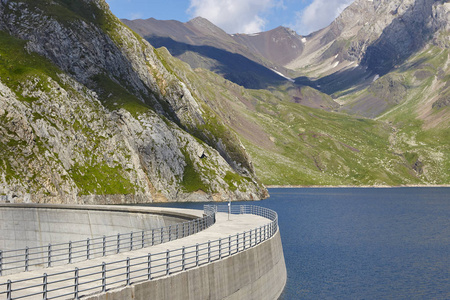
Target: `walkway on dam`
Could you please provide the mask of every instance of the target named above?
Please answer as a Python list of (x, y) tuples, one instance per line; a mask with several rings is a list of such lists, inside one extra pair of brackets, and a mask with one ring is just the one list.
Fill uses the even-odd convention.
[[(24, 299), (31, 299), (40, 298), (43, 293), (42, 289), (43, 273), (50, 275), (70, 271), (74, 272), (75, 268), (82, 269), (91, 266), (100, 265), (104, 262), (108, 264), (113, 262), (136, 258), (142, 258), (141, 266), (144, 262), (146, 257), (150, 252), (153, 261), (156, 255), (160, 255), (162, 264), (158, 265), (152, 266), (152, 272), (157, 278), (167, 276), (166, 269), (166, 259), (164, 254), (168, 250), (177, 251), (184, 247), (195, 246), (197, 244), (205, 245), (208, 241), (214, 241), (220, 239), (225, 239), (236, 234), (250, 231), (268, 224), (270, 220), (266, 218), (250, 214), (237, 215), (224, 213), (216, 213), (216, 223), (210, 227), (196, 234), (183, 238), (157, 245), (130, 251), (66, 265), (40, 269), (26, 272), (2, 276), (0, 278), (0, 284), (6, 283), (8, 279), (12, 281), (12, 299), (16, 298), (26, 294), (36, 293), (36, 295)], [(73, 294), (74, 290), (73, 279), (71, 283), (62, 277), (66, 275), (61, 275), (61, 281), (52, 285), (48, 292), (47, 297), (50, 298), (67, 294), (66, 298), (72, 298), (69, 294)], [(119, 282), (116, 286), (112, 285), (112, 288), (116, 288), (123, 287), (124, 268), (122, 266), (116, 270), (108, 270), (108, 280), (113, 281), (116, 275)], [(97, 279), (84, 285), (83, 290), (93, 287), (90, 292), (80, 293), (79, 297), (95, 294), (101, 291), (102, 280)], [(186, 259), (182, 264), (187, 268), (195, 267), (195, 258), (186, 254)], [(220, 253), (214, 252), (209, 258), (212, 262), (231, 253)], [(145, 276), (146, 272), (145, 267), (142, 271), (141, 279), (137, 280), (130, 280), (130, 283), (146, 280)], [(89, 272), (96, 272), (98, 278), (101, 271), (101, 265), (99, 270), (95, 270), (89, 269)], [(250, 247), (249, 235), (247, 235), (246, 247)], [(53, 282), (59, 280), (58, 274), (52, 277)], [(29, 278), (37, 278), (32, 281), (21, 281)], [(177, 261), (171, 261), (170, 263), (177, 267)], [(181, 271), (181, 263), (178, 263), (178, 271)], [(52, 290), (61, 288), (62, 286), (66, 288), (51, 292)], [(5, 295), (0, 295), (0, 299), (6, 299)], [(256, 232), (253, 237), (257, 243)], [(241, 240), (241, 247), (245, 247), (242, 243), (246, 240)], [(7, 288), (3, 285), (0, 292)], [(19, 289), (23, 287), (28, 289), (22, 291)], [(204, 246), (201, 251), (206, 252)], [(161, 273), (157, 273), (159, 268)], [(110, 284), (107, 289), (111, 289)]]

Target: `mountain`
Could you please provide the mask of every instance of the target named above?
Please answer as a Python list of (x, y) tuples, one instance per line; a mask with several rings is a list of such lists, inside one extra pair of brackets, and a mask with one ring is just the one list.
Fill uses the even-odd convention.
[(205, 19), (198, 17), (186, 23), (182, 23), (177, 21), (160, 21), (153, 19), (131, 21), (127, 20), (122, 20), (125, 24), (138, 33), (157, 48), (163, 46), (169, 49), (172, 55), (181, 59), (189, 63), (193, 68), (200, 67), (212, 70), (222, 75), (227, 79), (249, 88), (266, 88), (271, 85), (278, 85), (285, 81), (285, 79), (270, 69), (276, 67), (260, 56), (250, 51), (244, 46), (234, 41), (232, 37)]
[[(287, 185), (385, 185), (450, 184), (449, 31), (449, 1), (355, 1), (329, 26), (304, 38), (283, 27), (253, 35), (228, 35), (204, 19), (195, 19), (187, 23), (172, 21), (155, 21), (159, 35), (146, 36), (156, 49), (112, 15), (104, 0), (3, 0), (0, 4), (0, 193), (15, 201), (70, 203), (118, 203), (168, 201), (248, 200), (268, 197), (264, 184)], [(399, 3), (395, 14), (389, 12)]]
[(382, 76), (396, 69), (411, 56), (430, 44), (437, 45), (442, 48), (448, 48), (448, 33), (449, 5), (447, 1), (418, 0), (378, 1), (357, 0), (352, 4), (329, 26), (306, 37), (305, 49), (302, 54), (285, 67), (303, 72), (308, 76), (321, 79), (316, 82), (321, 86), (321, 90), (331, 94), (360, 84), (367, 84), (376, 76)]
[[(450, 152), (448, 142), (448, 130), (433, 130), (432, 134), (437, 134), (436, 139), (429, 133), (424, 132), (412, 137), (395, 124), (307, 107), (291, 101), (288, 95), (264, 90), (251, 90), (225, 80), (221, 76), (204, 69), (191, 69), (189, 65), (171, 57), (166, 48), (159, 48), (158, 53), (165, 58), (172, 70), (191, 85), (212, 109), (238, 134), (246, 149), (250, 154), (258, 176), (265, 184), (276, 185), (349, 185), (353, 186), (370, 185), (385, 185), (444, 184), (450, 182), (449, 163), (447, 159)], [(305, 88), (305, 97), (310, 97), (315, 93), (313, 89)]]
[[(238, 34), (232, 35), (228, 34), (204, 18), (198, 17), (188, 22), (182, 23), (174, 20), (166, 21), (156, 20), (152, 18), (144, 20), (121, 20), (128, 26), (143, 37), (157, 48), (166, 47), (172, 55), (186, 62), (193, 68), (202, 68), (212, 71), (233, 82), (249, 89), (265, 89), (288, 94), (292, 101), (308, 106), (328, 110), (335, 110), (340, 106), (330, 98), (318, 91), (314, 91), (314, 100), (306, 99), (302, 90), (305, 85), (297, 84), (288, 76), (290, 71), (283, 66), (303, 52), (303, 38), (288, 28), (280, 27), (270, 31), (256, 34)], [(311, 89), (307, 93), (311, 94)]]
[(280, 26), (272, 30), (254, 34), (238, 34), (232, 35), (233, 39), (240, 44), (245, 46), (252, 52), (260, 55), (271, 62), (275, 63), (279, 68), (289, 63), (302, 54), (304, 47), (303, 38), (294, 31), (288, 28)]
[[(450, 113), (448, 104), (449, 86), (449, 1), (406, 0), (402, 1), (356, 0), (328, 27), (303, 37), (281, 27), (272, 31), (250, 35), (227, 35), (221, 31), (216, 42), (214, 34), (208, 34), (208, 43), (199, 37), (194, 39), (189, 32), (183, 42), (180, 36), (166, 32), (159, 21), (146, 28), (147, 33), (141, 33), (135, 22), (145, 23), (145, 19), (126, 23), (148, 40), (156, 40), (161, 36), (197, 47), (213, 45), (223, 51), (238, 53), (265, 67), (275, 66), (283, 76), (295, 79), (295, 83), (270, 84), (264, 89), (254, 90), (238, 81), (239, 87), (221, 80), (205, 70), (195, 69), (189, 80), (191, 84), (209, 77), (207, 85), (197, 85), (196, 90), (207, 89), (203, 94), (210, 95), (209, 104), (240, 136), (246, 148), (251, 154), (257, 173), (266, 184), (335, 185), (391, 185), (414, 184), (448, 184), (450, 167), (449, 128)], [(166, 46), (169, 51), (195, 68), (202, 67), (227, 78), (227, 76), (206, 64), (194, 64), (195, 60), (174, 52), (170, 44), (162, 42), (157, 46)], [(200, 61), (209, 61), (207, 57), (200, 58), (193, 54)], [(159, 33), (148, 27), (152, 26), (158, 27)], [(339, 113), (331, 113), (322, 110), (339, 111)], [(322, 109), (313, 110), (305, 106)], [(281, 45), (278, 49), (275, 40)]]
[(9, 196), (11, 201), (70, 203), (119, 203), (165, 201), (245, 200), (266, 198), (268, 193), (255, 176), (252, 162), (238, 138), (191, 88), (189, 82), (184, 82), (167, 67), (167, 62), (152, 46), (121, 23), (110, 11), (104, 0), (45, 0), (41, 1), (23, 0), (6, 0), (0, 3), (0, 194)]

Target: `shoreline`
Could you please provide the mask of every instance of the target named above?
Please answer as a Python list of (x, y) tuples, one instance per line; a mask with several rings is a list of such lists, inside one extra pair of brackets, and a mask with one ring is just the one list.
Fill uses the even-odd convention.
[(417, 187), (424, 188), (422, 187), (428, 188), (426, 187), (433, 188), (449, 188), (450, 186), (450, 185), (401, 185), (397, 186), (379, 185), (370, 186), (370, 185), (357, 186), (347, 185), (326, 186), (304, 185), (268, 185), (264, 186), (268, 189), (273, 188), (419, 188)]

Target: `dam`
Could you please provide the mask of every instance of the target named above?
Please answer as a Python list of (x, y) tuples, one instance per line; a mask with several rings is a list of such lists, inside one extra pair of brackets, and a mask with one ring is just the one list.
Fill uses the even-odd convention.
[(0, 287), (0, 299), (198, 299), (277, 299), (283, 291), (286, 281), (286, 269), (276, 212), (259, 206), (239, 205), (226, 206), (206, 205), (204, 211), (154, 207), (126, 206), (88, 206), (9, 204), (1, 204), (0, 209)]

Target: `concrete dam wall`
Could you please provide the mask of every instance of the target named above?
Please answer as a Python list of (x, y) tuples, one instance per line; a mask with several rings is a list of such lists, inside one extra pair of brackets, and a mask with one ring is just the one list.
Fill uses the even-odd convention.
[(128, 208), (111, 206), (74, 206), (52, 205), (11, 205), (0, 207), (0, 250), (24, 249), (26, 247), (41, 247), (50, 244), (67, 243), (71, 241), (76, 241), (123, 233), (130, 233), (131, 231), (148, 230), (172, 225), (200, 217), (196, 214), (181, 214), (165, 212), (157, 208), (148, 208), (144, 209), (135, 207)]
[(273, 300), (278, 299), (285, 287), (287, 275), (279, 230), (273, 237), (257, 246), (221, 260), (163, 278), (144, 282), (129, 286), (120, 290), (116, 290), (86, 298), (90, 300), (133, 299), (139, 300), (154, 299), (177, 300), (219, 299), (234, 300)]
[[(180, 224), (190, 220), (194, 223), (201, 219), (213, 218), (207, 227), (191, 234), (169, 238), (163, 242), (132, 249), (127, 246), (124, 251), (116, 254), (114, 248), (111, 255), (96, 256), (80, 261), (74, 261), (60, 265), (50, 265), (45, 247), (41, 265), (31, 269), (9, 274), (3, 265), (3, 274), (0, 278), (0, 299), (26, 298), (32, 296), (56, 299), (79, 298), (95, 300), (118, 299), (134, 299), (138, 300), (155, 299), (180, 300), (189, 299), (237, 299), (272, 300), (279, 298), (286, 284), (287, 275), (276, 211), (256, 206), (238, 205), (231, 208), (231, 215), (226, 213), (227, 207), (209, 206), (205, 211), (149, 207), (95, 206), (23, 205), (0, 205), (0, 247), (20, 248), (26, 245), (64, 242), (114, 234), (118, 232), (142, 231), (176, 224), (177, 231)], [(3, 264), (6, 259), (6, 250), (3, 254)]]

